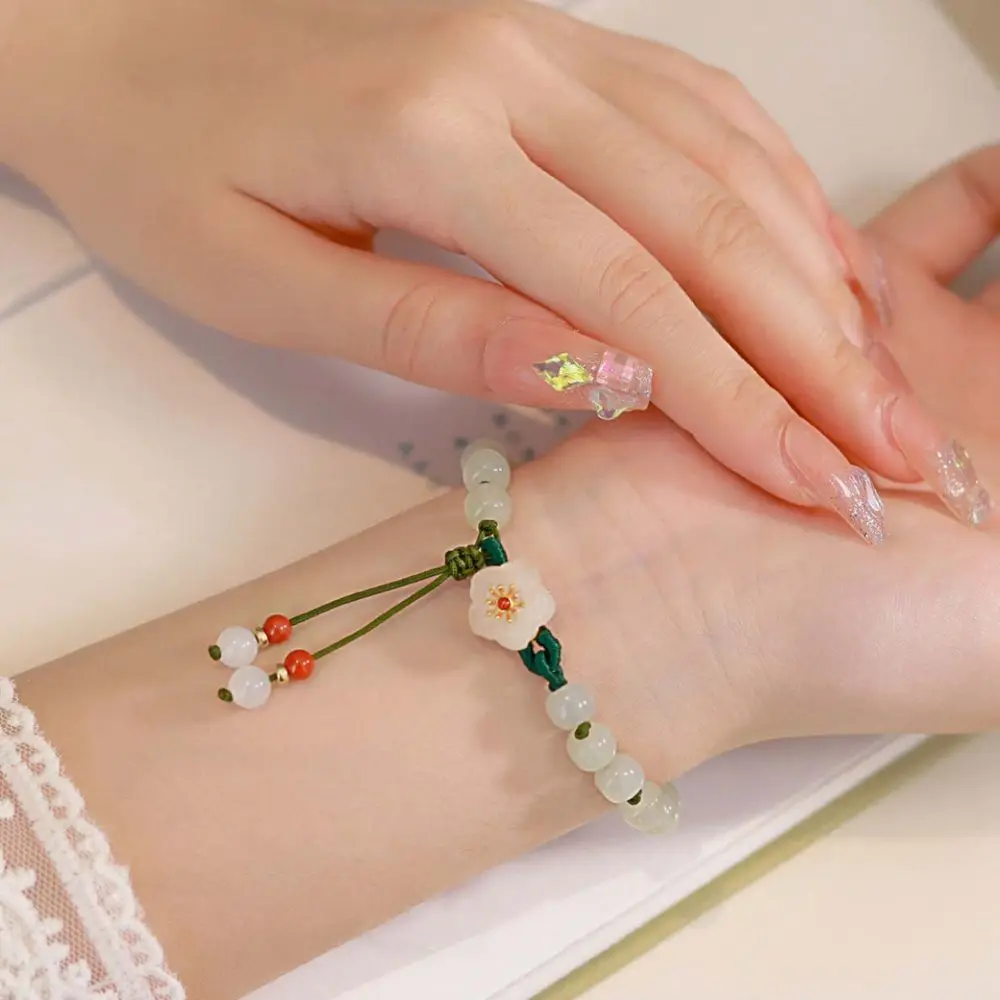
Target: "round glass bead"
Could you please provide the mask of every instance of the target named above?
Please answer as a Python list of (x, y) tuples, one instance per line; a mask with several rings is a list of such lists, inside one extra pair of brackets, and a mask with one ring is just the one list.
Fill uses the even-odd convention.
[(268, 700), (271, 693), (271, 682), (267, 673), (258, 666), (243, 666), (234, 670), (227, 686), (232, 696), (233, 703), (243, 708), (252, 709), (262, 707)]
[(572, 731), (585, 722), (591, 721), (595, 712), (595, 698), (590, 688), (581, 683), (575, 682), (567, 684), (548, 695), (546, 702), (546, 712), (554, 725), (563, 730)]
[(510, 465), (503, 454), (491, 448), (487, 448), (474, 451), (462, 465), (463, 482), (468, 491), (479, 485), (488, 484), (506, 490), (509, 485), (511, 477)]
[(506, 490), (489, 484), (477, 485), (467, 493), (465, 504), (465, 515), (470, 526), (476, 529), (482, 520), (494, 520), (501, 529), (509, 522), (512, 512), (512, 501)]
[(619, 804), (634, 796), (643, 786), (645, 778), (641, 765), (630, 756), (623, 753), (617, 753), (609, 765), (595, 773), (595, 785), (609, 802)]
[(588, 732), (581, 738), (576, 729), (570, 733), (567, 740), (567, 752), (573, 763), (583, 772), (596, 772), (607, 766), (614, 757), (617, 749), (617, 741), (610, 729), (601, 723), (590, 723)]
[(248, 666), (254, 662), (259, 650), (259, 646), (256, 636), (251, 629), (240, 626), (233, 626), (223, 629), (218, 638), (216, 644), (220, 651), (220, 659), (223, 664), (232, 668)]
[(502, 444), (494, 439), (480, 438), (473, 441), (463, 449), (460, 459), (460, 464), (463, 468), (472, 455), (479, 451), (489, 450), (497, 452), (502, 456), (506, 457), (506, 453)]

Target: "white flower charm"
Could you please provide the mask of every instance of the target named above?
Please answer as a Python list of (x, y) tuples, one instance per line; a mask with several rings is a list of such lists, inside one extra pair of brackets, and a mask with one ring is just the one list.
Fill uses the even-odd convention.
[(534, 638), (539, 629), (550, 621), (556, 610), (554, 598), (542, 583), (538, 571), (531, 565), (520, 559), (502, 565), (485, 567), (472, 577), (470, 589), (471, 603), (469, 618), (471, 630), (477, 635), (497, 642), (506, 649), (516, 651), (526, 648)]

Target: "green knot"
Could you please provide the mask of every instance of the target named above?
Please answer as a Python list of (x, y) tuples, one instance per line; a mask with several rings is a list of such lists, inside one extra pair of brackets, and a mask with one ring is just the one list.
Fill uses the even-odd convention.
[(219, 688), (217, 694), (218, 698), (222, 701), (227, 702), (233, 702), (233, 696), (231, 692), (228, 688)]
[(477, 545), (466, 545), (447, 551), (445, 555), (445, 563), (449, 577), (457, 581), (468, 579), (486, 565), (486, 557)]
[(208, 653), (211, 659), (217, 661), (221, 659), (222, 652), (219, 646), (214, 644), (208, 647)]
[(493, 520), (484, 520), (479, 523), (476, 547), (483, 553), (487, 566), (504, 565), (508, 560), (507, 555), (501, 542), (498, 524)]
[(519, 652), (520, 658), (527, 669), (547, 682), (550, 690), (554, 692), (565, 686), (567, 682), (561, 664), (561, 643), (549, 629), (542, 626), (529, 646)]

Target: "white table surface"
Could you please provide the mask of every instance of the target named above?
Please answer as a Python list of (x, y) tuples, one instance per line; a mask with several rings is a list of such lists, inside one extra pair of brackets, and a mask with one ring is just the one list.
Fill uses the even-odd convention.
[[(0, 671), (15, 672), (241, 581), (321, 547), (426, 495), (426, 484), (389, 441), (360, 440), (347, 428), (352, 388), (334, 368), (305, 366), (178, 328), (169, 315), (109, 280), (18, 182), (0, 176), (0, 595), (0, 626), (5, 636)], [(593, 990), (588, 1000), (665, 997), (995, 997), (1000, 990), (1000, 736), (975, 740), (862, 815)], [(859, 217), (950, 156), (1000, 134), (1000, 99), (929, 0), (586, 0), (577, 6), (606, 24), (662, 38), (736, 71), (790, 131), (838, 202)], [(336, 479), (348, 457), (365, 490), (331, 519), (330, 503), (343, 500)], [(287, 528), (281, 543), (264, 552), (252, 543), (255, 525), (278, 521)], [(282, 476), (259, 476), (259, 448), (282, 457)]]

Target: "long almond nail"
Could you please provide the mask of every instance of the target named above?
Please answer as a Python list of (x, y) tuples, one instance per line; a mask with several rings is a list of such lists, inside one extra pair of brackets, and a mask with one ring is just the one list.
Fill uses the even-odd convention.
[(972, 527), (978, 527), (986, 522), (993, 508), (993, 503), (989, 493), (979, 479), (969, 455), (960, 443), (946, 436), (926, 414), (914, 396), (908, 395), (891, 402), (887, 409), (887, 420), (889, 432), (901, 452), (917, 474), (921, 476), (954, 516), (960, 521)]
[(782, 447), (786, 463), (797, 480), (817, 502), (823, 503), (840, 516), (868, 544), (876, 547), (882, 545), (886, 537), (884, 504), (868, 473), (861, 468), (847, 464), (837, 450), (817, 431), (803, 421), (795, 420), (786, 427)]

